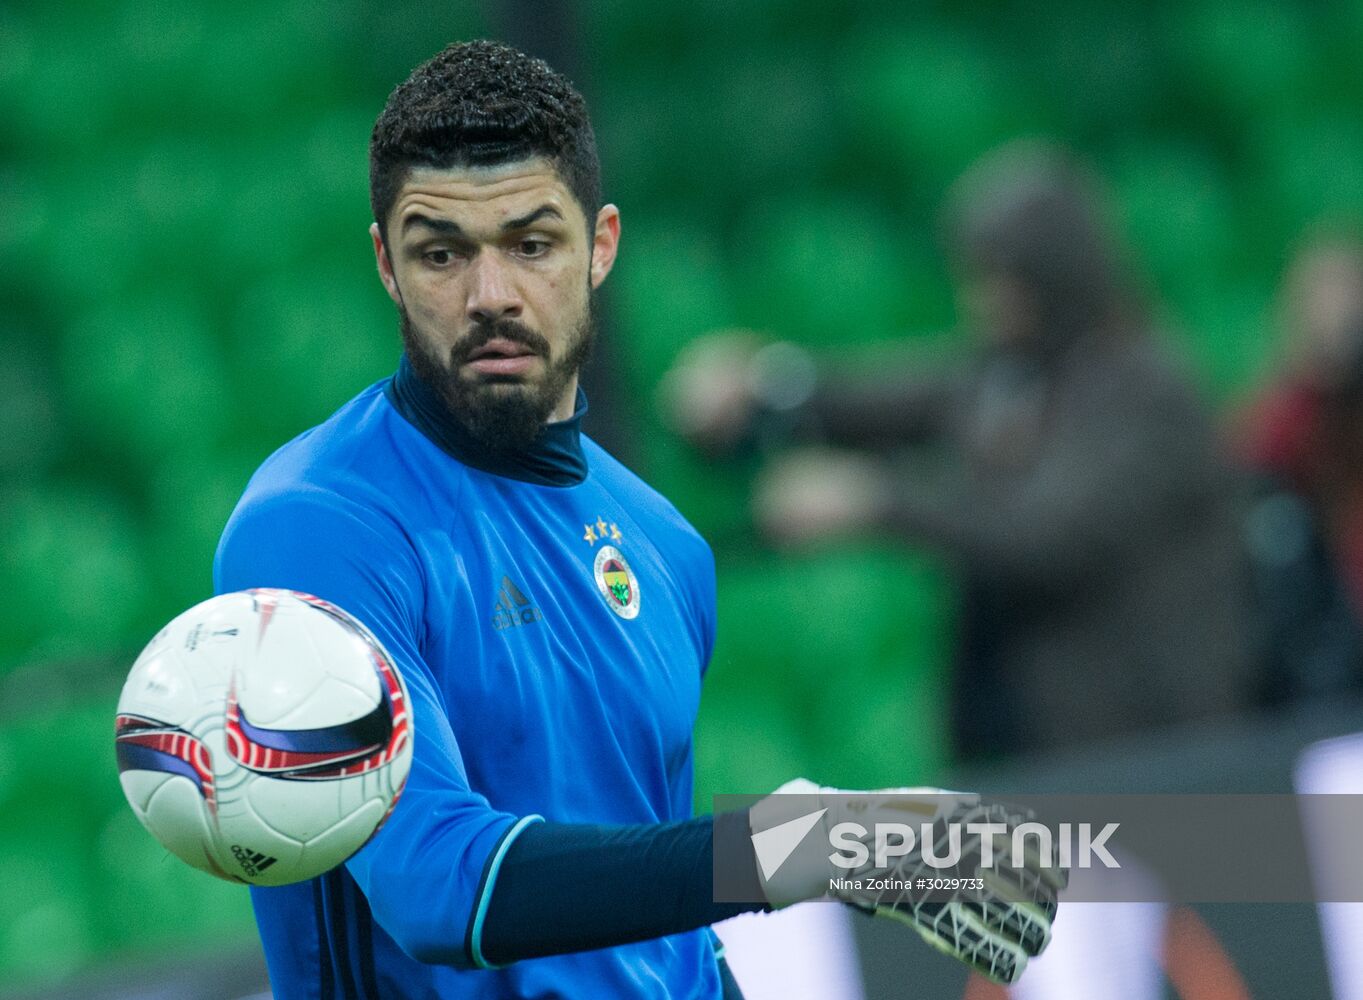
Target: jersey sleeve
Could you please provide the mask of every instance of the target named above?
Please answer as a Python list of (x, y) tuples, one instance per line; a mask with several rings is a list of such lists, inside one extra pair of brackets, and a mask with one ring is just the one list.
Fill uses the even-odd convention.
[(698, 562), (696, 587), (697, 617), (702, 669), (702, 677), (708, 671), (712, 658), (716, 639), (717, 617), (717, 593), (716, 568), (713, 553), (709, 546), (702, 541), (701, 546), (702, 551)]
[(487, 905), (499, 860), (521, 829), (538, 817), (522, 819), (494, 810), (485, 798), (470, 788), (460, 749), (443, 706), (440, 690), (421, 655), (424, 587), (421, 564), (412, 545), (393, 521), (335, 495), (319, 490), (250, 497), (236, 510), (221, 540), (213, 568), (216, 594), (256, 587), (277, 587), (303, 591), (333, 602), (366, 624), (389, 652), (407, 684), (413, 721), (413, 760), (403, 793), (383, 827), (347, 864), (382, 928), (417, 961), (466, 967), (478, 965), (475, 926)]

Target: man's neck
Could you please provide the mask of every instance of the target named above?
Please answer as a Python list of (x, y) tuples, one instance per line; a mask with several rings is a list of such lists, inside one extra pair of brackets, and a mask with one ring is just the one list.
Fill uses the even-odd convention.
[(546, 424), (557, 423), (571, 418), (576, 410), (578, 386), (578, 377), (575, 373), (571, 378), (558, 402), (552, 410), (546, 420)]
[(447, 454), (465, 465), (496, 475), (541, 485), (574, 486), (586, 478), (588, 467), (580, 439), (580, 423), (587, 406), (574, 378), (568, 402), (569, 410), (564, 418), (547, 421), (533, 442), (525, 449), (509, 451), (490, 448), (476, 437), (451, 414), (437, 392), (417, 376), (408, 359), (404, 354), (397, 373), (385, 388), (385, 394), (396, 410), (423, 435)]

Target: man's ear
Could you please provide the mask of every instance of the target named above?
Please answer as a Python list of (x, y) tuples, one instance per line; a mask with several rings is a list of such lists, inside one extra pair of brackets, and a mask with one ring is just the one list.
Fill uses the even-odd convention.
[(382, 232), (377, 222), (372, 223), (369, 230), (375, 251), (376, 264), (380, 279), (393, 302), (401, 308), (402, 302), (400, 292), (393, 272), (391, 258), (384, 243)]
[(592, 288), (598, 288), (612, 269), (617, 253), (620, 235), (620, 212), (614, 204), (607, 204), (600, 209), (596, 218), (593, 240), (590, 274)]

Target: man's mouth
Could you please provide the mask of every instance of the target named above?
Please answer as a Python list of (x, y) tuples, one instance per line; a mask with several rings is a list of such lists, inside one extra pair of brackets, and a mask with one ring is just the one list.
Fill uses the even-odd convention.
[(490, 375), (521, 375), (532, 366), (538, 357), (537, 353), (525, 344), (503, 338), (494, 338), (476, 348), (469, 353), (465, 366), (481, 374)]

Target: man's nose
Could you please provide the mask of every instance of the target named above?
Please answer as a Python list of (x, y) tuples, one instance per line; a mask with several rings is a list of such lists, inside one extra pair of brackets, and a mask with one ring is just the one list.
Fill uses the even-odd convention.
[(468, 319), (483, 325), (504, 318), (519, 318), (522, 308), (521, 298), (507, 266), (495, 253), (485, 252), (478, 254), (472, 262), (469, 276), (470, 282), (467, 310)]

